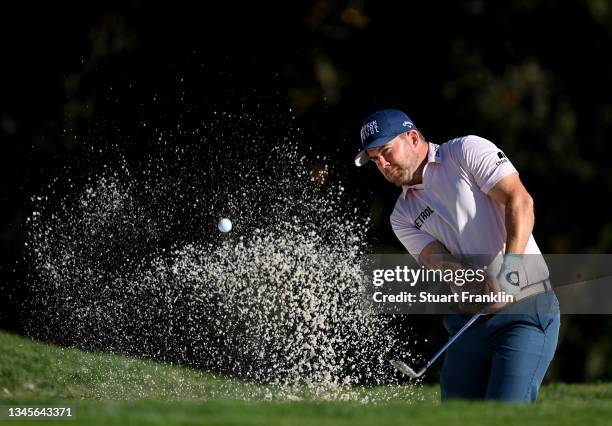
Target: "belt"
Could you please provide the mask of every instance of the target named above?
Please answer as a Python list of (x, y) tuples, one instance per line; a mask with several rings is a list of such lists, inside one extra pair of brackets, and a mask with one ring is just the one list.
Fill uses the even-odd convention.
[[(489, 313), (493, 313), (505, 308), (524, 299), (538, 295), (552, 290), (552, 286), (549, 279), (544, 280), (527, 286), (521, 289), (520, 293), (514, 296), (514, 302), (500, 303), (494, 306)], [(460, 304), (459, 310), (466, 313), (476, 313), (482, 311), (485, 306), (481, 304), (475, 305)]]
[(553, 290), (549, 279), (547, 279), (527, 286), (523, 287), (517, 296), (514, 297), (515, 303), (526, 298), (542, 293)]

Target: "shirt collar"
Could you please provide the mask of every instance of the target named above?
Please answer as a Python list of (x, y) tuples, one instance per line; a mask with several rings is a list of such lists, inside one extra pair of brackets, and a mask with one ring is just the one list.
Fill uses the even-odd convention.
[[(425, 170), (430, 163), (440, 163), (442, 158), (441, 157), (440, 145), (429, 142), (428, 147), (427, 163), (423, 171), (423, 180), (424, 178), (424, 174)], [(411, 185), (404, 185), (402, 188), (403, 196), (405, 197), (407, 193), (408, 189), (424, 189), (423, 183), (419, 184)]]

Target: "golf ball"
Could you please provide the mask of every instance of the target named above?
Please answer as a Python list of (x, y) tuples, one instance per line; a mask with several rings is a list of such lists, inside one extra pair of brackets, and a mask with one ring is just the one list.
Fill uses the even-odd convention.
[(226, 218), (221, 218), (218, 223), (218, 227), (219, 231), (225, 233), (229, 232), (232, 228), (232, 224), (230, 220)]

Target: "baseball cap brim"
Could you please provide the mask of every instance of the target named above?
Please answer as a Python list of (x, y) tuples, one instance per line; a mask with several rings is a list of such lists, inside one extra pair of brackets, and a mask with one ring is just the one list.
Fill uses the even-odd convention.
[(358, 154), (355, 158), (355, 166), (360, 167), (367, 163), (370, 159), (367, 153), (367, 149), (379, 147), (384, 145), (394, 139), (398, 135), (390, 135), (392, 136), (387, 136), (375, 139), (371, 142), (361, 151)]

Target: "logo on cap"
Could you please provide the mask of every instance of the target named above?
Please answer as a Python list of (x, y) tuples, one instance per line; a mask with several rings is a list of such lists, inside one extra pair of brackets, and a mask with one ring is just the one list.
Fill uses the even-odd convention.
[(362, 126), (360, 131), (361, 145), (361, 150), (355, 159), (355, 165), (360, 166), (368, 162), (369, 158), (367, 154), (367, 149), (382, 146), (389, 142), (398, 135), (416, 129), (415, 125), (407, 115), (401, 111), (396, 109), (380, 110), (369, 116), (362, 121)]
[(373, 120), (363, 125), (361, 129), (361, 140), (362, 144), (364, 143), (365, 139), (374, 134), (379, 132), (377, 120)]

